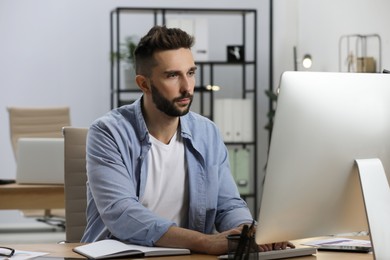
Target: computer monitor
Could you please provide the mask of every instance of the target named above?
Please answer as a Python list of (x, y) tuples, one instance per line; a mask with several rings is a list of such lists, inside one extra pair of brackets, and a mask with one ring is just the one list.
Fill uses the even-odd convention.
[[(388, 200), (389, 194), (388, 181), (390, 177), (390, 76), (386, 74), (315, 72), (286, 72), (282, 74), (265, 178), (262, 195), (255, 242), (259, 244), (360, 231), (369, 231), (358, 171), (356, 169), (355, 159), (380, 158), (387, 176), (380, 182)], [(389, 199), (387, 209), (378, 209), (386, 220), (383, 228), (389, 240), (390, 202)]]

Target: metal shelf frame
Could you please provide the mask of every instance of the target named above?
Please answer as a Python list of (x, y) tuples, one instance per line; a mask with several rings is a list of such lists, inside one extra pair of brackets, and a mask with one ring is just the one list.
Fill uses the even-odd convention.
[[(214, 71), (216, 67), (227, 66), (241, 66), (242, 81), (241, 98), (245, 99), (251, 97), (253, 101), (254, 138), (253, 142), (239, 143), (226, 143), (226, 145), (241, 145), (242, 147), (253, 146), (253, 171), (252, 175), (253, 185), (253, 193), (242, 195), (243, 199), (253, 198), (253, 214), (258, 214), (258, 180), (257, 175), (258, 169), (257, 156), (258, 158), (257, 125), (257, 47), (257, 9), (231, 9), (213, 8), (209, 9), (197, 8), (152, 8), (148, 7), (144, 8), (140, 7), (117, 7), (110, 12), (110, 53), (118, 53), (120, 49), (121, 35), (121, 22), (120, 17), (123, 15), (146, 14), (151, 15), (154, 25), (162, 25), (166, 24), (166, 16), (169, 14), (188, 14), (195, 15), (199, 14), (214, 15), (240, 15), (242, 18), (242, 32), (240, 36), (246, 52), (247, 40), (247, 16), (251, 15), (253, 23), (253, 37), (253, 55), (252, 59), (233, 63), (222, 60), (194, 61), (198, 67), (199, 79), (195, 90), (200, 97), (200, 114), (204, 115), (213, 120), (214, 92), (206, 89), (206, 85), (214, 85)], [(139, 93), (139, 90), (121, 89), (121, 72), (119, 59), (111, 59), (110, 68), (110, 103), (111, 109), (119, 106), (123, 104), (123, 94), (135, 93)], [(253, 73), (253, 78), (251, 78), (253, 85), (250, 89), (247, 82), (247, 69), (252, 65)], [(209, 102), (209, 112), (205, 108), (205, 95), (210, 95), (206, 102)], [(209, 77), (206, 82), (204, 75), (207, 70)], [(125, 25), (128, 26), (137, 26), (135, 25)]]

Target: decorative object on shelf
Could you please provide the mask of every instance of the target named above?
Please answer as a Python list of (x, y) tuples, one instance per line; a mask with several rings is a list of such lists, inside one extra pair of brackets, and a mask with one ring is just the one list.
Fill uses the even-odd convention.
[(374, 57), (357, 57), (356, 60), (356, 72), (362, 72), (371, 73), (375, 73), (376, 71), (376, 59), (375, 61)]
[[(381, 39), (380, 35), (376, 34), (360, 35), (362, 34), (352, 34), (348, 35), (342, 35), (339, 40), (339, 72), (356, 72), (377, 73), (381, 72), (382, 68), (382, 48)], [(377, 53), (373, 52), (372, 49), (376, 49)]]
[(112, 58), (114, 59), (118, 59), (124, 62), (123, 67), (124, 79), (124, 83), (125, 89), (138, 89), (138, 87), (135, 82), (135, 74), (136, 76), (134, 65), (134, 52), (138, 43), (137, 36), (133, 35), (125, 38), (125, 42), (120, 44), (121, 48), (119, 52), (120, 53), (116, 52), (112, 53)]
[(244, 47), (243, 45), (228, 45), (227, 48), (227, 58), (228, 62), (243, 62), (245, 58), (245, 54)]

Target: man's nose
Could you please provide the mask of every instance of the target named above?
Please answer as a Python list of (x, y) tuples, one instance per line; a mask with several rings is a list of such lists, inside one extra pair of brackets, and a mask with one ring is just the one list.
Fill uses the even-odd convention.
[(183, 77), (180, 84), (181, 84), (180, 86), (182, 91), (186, 91), (190, 90), (193, 84), (194, 84), (192, 79), (188, 77)]

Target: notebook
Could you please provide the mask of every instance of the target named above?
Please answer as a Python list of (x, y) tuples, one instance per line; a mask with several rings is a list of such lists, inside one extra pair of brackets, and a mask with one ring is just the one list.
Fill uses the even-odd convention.
[(64, 138), (20, 138), (18, 141), (16, 183), (23, 184), (64, 184)]
[(109, 239), (105, 239), (107, 240), (102, 240), (88, 244), (75, 247), (73, 251), (78, 253), (91, 259), (112, 259), (116, 257), (130, 256), (137, 257), (166, 256), (179, 255), (187, 255), (191, 253), (189, 249), (178, 248), (156, 247), (150, 247), (128, 244), (115, 240)]

